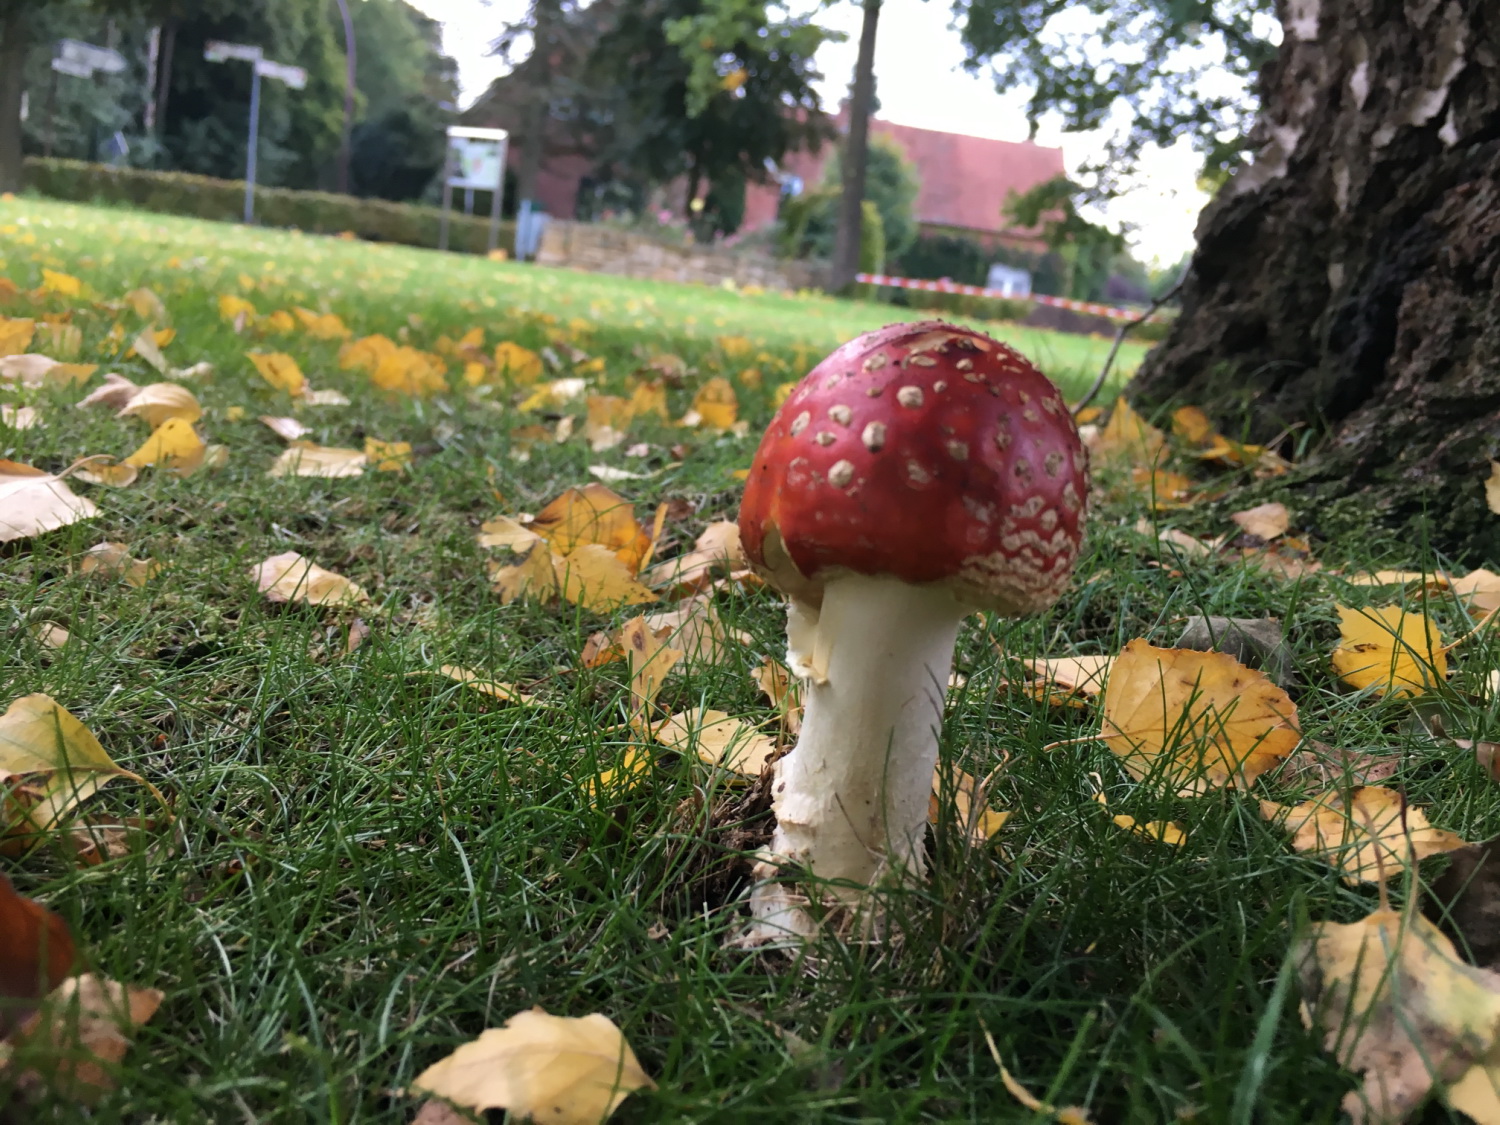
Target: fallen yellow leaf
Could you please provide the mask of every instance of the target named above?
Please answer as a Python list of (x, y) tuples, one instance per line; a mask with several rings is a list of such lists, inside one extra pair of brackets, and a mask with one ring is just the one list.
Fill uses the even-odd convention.
[(631, 503), (602, 484), (591, 483), (580, 488), (569, 488), (539, 512), (530, 526), (533, 531), (549, 541), (554, 551), (565, 556), (584, 545), (598, 544), (615, 553), (631, 574), (635, 573), (651, 543), (650, 537), (636, 519)]
[(412, 1092), (436, 1095), (472, 1110), (507, 1109), (514, 1118), (541, 1121), (554, 1125), (600, 1125), (635, 1089), (655, 1088), (615, 1023), (598, 1013), (578, 1018), (553, 1016), (537, 1008), (512, 1016), (502, 1029), (489, 1029), (419, 1075), (411, 1085)]
[(1318, 922), (1297, 940), (1295, 954), (1303, 997), (1304, 1023), (1320, 1032), (1324, 1047), (1347, 1069), (1363, 1076), (1363, 1086), (1345, 1095), (1342, 1107), (1356, 1125), (1390, 1125), (1411, 1119), (1436, 1085), (1446, 1101), (1483, 1125), (1494, 1125), (1500, 1074), (1494, 1055), (1500, 1019), (1500, 974), (1464, 963), (1447, 937), (1420, 914), (1381, 908), (1356, 923)]
[(681, 422), (686, 426), (699, 426), (720, 432), (730, 430), (736, 422), (738, 406), (737, 396), (731, 383), (723, 377), (714, 377), (704, 383), (695, 395), (691, 409)]
[(627, 567), (608, 547), (597, 543), (580, 546), (555, 564), (559, 595), (565, 600), (598, 612), (606, 612), (624, 605), (634, 605), (657, 601), (657, 595), (636, 581)]
[(1357, 689), (1374, 688), (1379, 694), (1418, 695), (1430, 690), (1447, 677), (1447, 659), (1436, 626), (1425, 614), (1406, 612), (1398, 606), (1358, 609), (1336, 606), (1340, 619), (1340, 644), (1332, 654), (1332, 663), (1342, 679)]
[(1259, 505), (1253, 508), (1233, 513), (1230, 518), (1244, 531), (1268, 542), (1284, 535), (1290, 525), (1290, 512), (1283, 503), (1271, 502)]
[(1157, 773), (1180, 796), (1200, 795), (1218, 787), (1248, 787), (1264, 772), (1288, 756), (1300, 740), (1295, 704), (1262, 673), (1248, 668), (1224, 653), (1157, 648), (1138, 638), (1130, 642), (1112, 664), (1103, 701), (1104, 715), (1100, 736), (1132, 775), (1141, 781)]
[(284, 353), (247, 352), (247, 356), (260, 374), (274, 388), (285, 391), (294, 396), (302, 394), (306, 386), (306, 380), (295, 359)]
[(1346, 797), (1333, 789), (1290, 808), (1267, 800), (1261, 802), (1262, 815), (1269, 820), (1284, 819), (1284, 827), (1293, 834), (1292, 846), (1296, 851), (1311, 853), (1338, 869), (1344, 881), (1351, 885), (1386, 881), (1402, 873), (1408, 863), (1463, 847), (1467, 842), (1453, 832), (1432, 828), (1423, 809), (1408, 805), (1398, 791), (1378, 786), (1360, 786)]
[(175, 418), (190, 424), (202, 417), (202, 409), (196, 397), (184, 387), (171, 383), (156, 383), (140, 388), (117, 414), (122, 417), (139, 417), (153, 428), (160, 427), (166, 420)]
[(269, 558), (251, 568), (250, 575), (259, 590), (273, 603), (298, 602), (318, 606), (352, 606), (369, 604), (370, 597), (359, 585), (342, 576), (318, 566), (296, 552), (289, 551)]
[(366, 455), (362, 450), (340, 447), (326, 447), (303, 441), (294, 441), (280, 454), (267, 472), (269, 476), (278, 477), (292, 475), (309, 477), (338, 478), (362, 475), (369, 462)]
[(411, 443), (403, 441), (384, 441), (367, 436), (365, 443), (364, 455), (377, 472), (403, 472), (411, 462), (413, 451)]
[(984, 846), (998, 833), (1010, 816), (1010, 812), (997, 812), (988, 806), (988, 785), (960, 768), (939, 763), (934, 773), (928, 811), (928, 822), (935, 825), (941, 822), (942, 800), (945, 795), (952, 797), (955, 823), (968, 842), (974, 846)]
[(95, 574), (121, 578), (131, 587), (141, 588), (162, 569), (162, 564), (151, 559), (139, 560), (132, 557), (125, 543), (104, 541), (90, 548), (79, 562), (77, 571), (81, 574)]
[(159, 425), (140, 447), (122, 460), (121, 464), (139, 469), (154, 466), (184, 476), (190, 475), (202, 466), (206, 451), (205, 444), (191, 423), (178, 417), (169, 417)]
[[(69, 812), (115, 778), (127, 778), (147, 785), (139, 776), (118, 766), (85, 725), (48, 695), (38, 693), (17, 698), (0, 718), (0, 784), (15, 777), (27, 780), (23, 791), (7, 794), (9, 799), (0, 803), (0, 833), (43, 833), (58, 825)], [(148, 785), (159, 800), (161, 795)]]
[(310, 336), (316, 339), (346, 339), (351, 333), (340, 317), (331, 313), (319, 314), (305, 308), (297, 307), (292, 310)]
[(720, 710), (698, 708), (691, 711), (672, 715), (654, 727), (653, 736), (660, 744), (679, 753), (748, 778), (759, 778), (768, 756), (775, 752), (775, 742), (748, 724)]
[(544, 369), (541, 355), (511, 341), (501, 341), (494, 350), (494, 361), (498, 373), (517, 385), (526, 386), (534, 383), (541, 378)]
[(630, 709), (633, 720), (639, 719), (651, 707), (667, 676), (683, 655), (682, 651), (667, 644), (668, 638), (652, 630), (644, 617), (637, 616), (621, 627), (617, 641), (627, 660), (631, 679), (631, 702)]
[[(98, 509), (92, 502), (74, 493), (62, 480), (69, 473), (54, 474), (14, 461), (0, 460), (0, 543), (36, 536), (98, 515)], [(77, 463), (69, 471), (78, 469)]]

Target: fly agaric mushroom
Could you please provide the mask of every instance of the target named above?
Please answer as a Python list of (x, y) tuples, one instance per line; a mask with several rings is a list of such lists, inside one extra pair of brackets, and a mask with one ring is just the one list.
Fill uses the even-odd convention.
[(923, 875), (923, 842), (945, 696), (960, 622), (977, 609), (1018, 617), (1053, 605), (1068, 581), (1079, 549), (1087, 490), (1087, 460), (1072, 418), (1055, 386), (1016, 351), (977, 332), (940, 321), (891, 326), (850, 340), (817, 365), (794, 389), (765, 432), (751, 467), (738, 519), (743, 546), (754, 568), (788, 598), (788, 653), (791, 670), (804, 680), (804, 714), (799, 741), (775, 766), (774, 799), (777, 827), (751, 899), (757, 922), (745, 942), (816, 932), (803, 900), (775, 883), (778, 866), (787, 865), (834, 883), (833, 902), (858, 911), (867, 887)]

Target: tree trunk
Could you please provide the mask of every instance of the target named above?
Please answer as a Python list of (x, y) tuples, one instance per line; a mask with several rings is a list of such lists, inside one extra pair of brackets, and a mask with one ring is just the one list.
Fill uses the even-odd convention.
[(19, 191), (22, 186), (22, 127), (20, 115), (24, 86), (24, 69), (29, 39), (21, 4), (0, 4), (0, 191)]
[(836, 293), (853, 282), (859, 266), (863, 202), (866, 174), (869, 123), (874, 93), (874, 53), (881, 0), (863, 0), (863, 18), (852, 92), (850, 100), (847, 137), (841, 165), (842, 182), (829, 286)]
[(1263, 104), (1255, 162), (1230, 181), (1199, 219), (1198, 247), (1184, 285), (1181, 319), (1144, 365), (1131, 394), (1146, 406), (1201, 405), (1231, 433), (1293, 445), (1302, 429), (1316, 436), (1300, 480), (1307, 485), (1307, 521), (1329, 533), (1377, 522), (1463, 558), (1500, 557), (1500, 517), (1487, 511), (1482, 483), (1500, 450), (1500, 108), (1500, 20), (1490, 0), (1279, 0), (1284, 42), (1261, 79)]
[(528, 65), (529, 100), (524, 110), (521, 143), (516, 175), (518, 201), (534, 200), (544, 150), (545, 136), (550, 115), (553, 74), (553, 52), (557, 49), (555, 27), (560, 14), (560, 0), (534, 0), (532, 12), (533, 36), (533, 53)]
[(154, 132), (158, 138), (165, 134), (167, 110), (172, 81), (173, 61), (177, 31), (180, 21), (175, 14), (165, 19), (162, 27), (158, 75), (158, 83), (156, 92)]

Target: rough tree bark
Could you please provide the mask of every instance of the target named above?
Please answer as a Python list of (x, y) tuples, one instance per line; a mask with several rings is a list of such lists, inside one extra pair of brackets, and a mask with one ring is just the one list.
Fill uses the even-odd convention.
[(22, 185), (22, 129), (20, 114), (24, 84), (24, 66), (29, 42), (21, 3), (0, 0), (0, 191), (19, 191)]
[(1197, 403), (1233, 434), (1239, 426), (1262, 442), (1309, 428), (1316, 437), (1303, 475), (1312, 522), (1331, 530), (1376, 521), (1418, 536), (1459, 557), (1500, 559), (1500, 518), (1486, 510), (1482, 483), (1500, 449), (1500, 6), (1491, 0), (1279, 0), (1284, 44), (1261, 78), (1263, 106), (1255, 162), (1230, 181), (1199, 219), (1197, 249), (1183, 290), (1181, 317), (1167, 339), (1148, 358), (1131, 392), (1144, 406)]
[(518, 201), (534, 200), (544, 152), (545, 136), (550, 116), (556, 45), (555, 28), (561, 13), (561, 0), (535, 0), (532, 7), (533, 51), (528, 68), (528, 101), (524, 111), (521, 142), (516, 174)]
[(859, 265), (863, 205), (867, 160), (869, 123), (874, 97), (874, 57), (881, 0), (863, 0), (863, 17), (855, 72), (849, 107), (847, 137), (841, 163), (842, 180), (829, 283), (830, 290), (837, 292), (854, 281)]

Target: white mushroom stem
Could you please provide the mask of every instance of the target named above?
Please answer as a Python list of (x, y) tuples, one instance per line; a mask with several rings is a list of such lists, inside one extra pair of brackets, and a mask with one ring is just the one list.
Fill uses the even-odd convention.
[[(892, 578), (847, 575), (827, 582), (821, 611), (793, 601), (788, 624), (791, 669), (804, 678), (804, 716), (799, 742), (778, 764), (773, 796), (777, 827), (770, 849), (777, 859), (804, 867), (820, 880), (846, 881), (862, 887), (923, 874), (923, 841), (946, 692), (959, 625), (968, 610), (942, 587), (910, 585)], [(858, 888), (832, 889), (847, 904), (857, 904), (861, 896)]]

